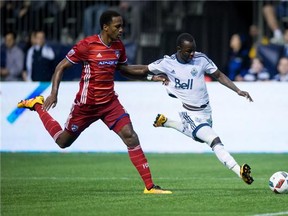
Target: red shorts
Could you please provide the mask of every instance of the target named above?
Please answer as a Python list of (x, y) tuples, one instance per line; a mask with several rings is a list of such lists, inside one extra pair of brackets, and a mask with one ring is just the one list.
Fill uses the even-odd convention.
[(94, 122), (100, 119), (107, 125), (109, 129), (117, 133), (127, 124), (131, 123), (129, 115), (124, 108), (120, 103), (117, 97), (113, 100), (106, 104), (94, 105), (80, 104), (79, 102), (75, 101), (72, 106), (71, 111), (65, 125), (65, 130), (69, 132), (72, 136), (73, 134), (77, 136)]

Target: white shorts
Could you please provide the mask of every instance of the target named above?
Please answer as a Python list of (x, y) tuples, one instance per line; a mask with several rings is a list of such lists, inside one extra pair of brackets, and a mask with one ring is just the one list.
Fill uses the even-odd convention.
[(207, 107), (202, 110), (198, 111), (191, 111), (183, 108), (183, 110), (179, 112), (179, 115), (184, 128), (184, 133), (189, 136), (193, 135), (192, 136), (193, 139), (200, 142), (205, 142), (202, 140), (197, 138), (196, 134), (198, 130), (204, 126), (208, 126), (212, 128), (212, 111), (210, 106), (208, 103)]

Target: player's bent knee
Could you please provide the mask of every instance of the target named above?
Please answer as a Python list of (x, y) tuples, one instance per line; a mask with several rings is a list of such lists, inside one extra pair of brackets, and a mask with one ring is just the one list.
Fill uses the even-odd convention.
[(68, 142), (70, 143), (66, 142), (62, 142), (57, 140), (56, 142), (61, 149), (64, 149), (72, 145), (72, 143)]
[(66, 145), (60, 144), (57, 145), (62, 149), (64, 149), (70, 146), (72, 144), (68, 145), (64, 144)]
[(219, 138), (218, 136), (213, 130), (210, 126), (206, 126), (206, 125), (198, 129), (198, 130), (195, 135), (196, 135), (196, 137), (204, 142), (211, 147), (212, 144), (215, 139)]
[(126, 146), (130, 147), (134, 147), (140, 144), (139, 141), (138, 136), (131, 125), (126, 125), (117, 133), (126, 145)]
[(128, 147), (134, 147), (138, 145), (139, 145), (139, 141), (138, 136), (136, 133), (137, 132), (132, 131), (131, 133), (125, 133), (122, 139), (123, 141), (127, 146)]
[(218, 137), (216, 137), (212, 142), (210, 145), (210, 146), (212, 149), (218, 144), (222, 144), (221, 139)]
[(72, 143), (76, 140), (79, 135), (75, 136), (70, 135), (68, 132), (64, 131), (56, 140), (57, 141), (55, 141), (60, 148), (64, 149), (72, 145)]
[(124, 137), (124, 143), (129, 147), (134, 147), (138, 145), (139, 145), (138, 135), (134, 132), (135, 133), (133, 133), (128, 136)]

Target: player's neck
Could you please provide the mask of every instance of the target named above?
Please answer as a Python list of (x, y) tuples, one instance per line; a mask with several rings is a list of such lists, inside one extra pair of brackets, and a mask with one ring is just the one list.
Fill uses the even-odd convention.
[(101, 40), (106, 46), (110, 46), (112, 41), (108, 36), (103, 34), (104, 33), (100, 33), (99, 35)]
[(186, 62), (179, 56), (178, 51), (175, 56), (176, 56), (177, 61), (182, 64), (186, 64), (188, 62)]

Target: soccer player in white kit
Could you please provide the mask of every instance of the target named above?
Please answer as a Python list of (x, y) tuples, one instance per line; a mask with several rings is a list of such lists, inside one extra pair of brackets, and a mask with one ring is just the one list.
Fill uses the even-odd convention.
[(162, 114), (158, 114), (153, 125), (156, 127), (164, 127), (173, 128), (190, 137), (197, 141), (207, 143), (212, 149), (219, 160), (228, 168), (234, 172), (248, 184), (250, 184), (254, 181), (251, 175), (251, 168), (247, 163), (240, 166), (238, 164), (228, 151), (226, 151), (218, 135), (212, 130), (212, 123), (211, 108), (209, 102), (209, 98), (205, 82), (205, 73), (210, 75), (222, 84), (234, 91), (240, 96), (246, 97), (251, 102), (253, 101), (248, 92), (240, 90), (226, 75), (222, 73), (212, 61), (204, 54), (196, 51), (196, 43), (192, 35), (186, 33), (178, 35), (177, 42), (177, 53), (170, 56), (166, 56), (148, 65), (148, 70), (153, 73), (146, 79), (152, 79), (153, 74), (165, 73), (170, 81), (165, 83), (169, 95), (178, 99), (182, 102), (184, 110), (179, 113), (181, 121), (175, 121), (168, 118)]

